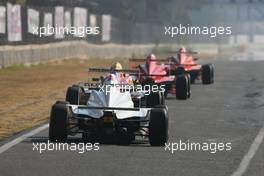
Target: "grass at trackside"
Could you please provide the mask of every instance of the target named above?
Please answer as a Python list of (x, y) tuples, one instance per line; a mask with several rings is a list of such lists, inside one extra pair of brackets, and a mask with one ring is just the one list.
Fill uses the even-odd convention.
[(4, 138), (19, 132), (28, 128), (30, 128), (48, 121), (49, 113), (51, 105), (57, 100), (64, 100), (67, 87), (77, 82), (87, 80), (89, 76), (87, 70), (88, 67), (100, 67), (109, 68), (113, 62), (118, 61), (125, 65), (125, 60), (119, 59), (94, 59), (86, 60), (72, 59), (52, 63), (29, 66), (17, 65), (2, 69), (0, 69), (0, 139)]
[(14, 64), (16, 65), (12, 65), (1, 70), (17, 70), (24, 69), (26, 66), (22, 64)]

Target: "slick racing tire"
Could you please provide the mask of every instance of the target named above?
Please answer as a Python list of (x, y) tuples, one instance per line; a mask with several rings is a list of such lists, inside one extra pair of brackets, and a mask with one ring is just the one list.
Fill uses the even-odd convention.
[(168, 96), (169, 90), (171, 89), (171, 85), (167, 84), (165, 84), (164, 98), (166, 99)]
[(78, 105), (80, 101), (79, 102), (80, 98), (80, 95), (82, 90), (81, 89), (78, 85), (74, 85), (70, 87), (68, 87), (66, 95), (66, 102), (67, 100), (70, 104), (77, 105)]
[(190, 98), (191, 94), (191, 78), (190, 74), (186, 74), (188, 82), (187, 84), (188, 90), (188, 98)]
[(146, 107), (149, 108), (159, 105), (163, 105), (164, 103), (164, 97), (161, 97), (164, 95), (159, 92), (152, 92), (148, 95), (146, 95)]
[(164, 146), (168, 139), (168, 116), (167, 109), (165, 108), (153, 108), (150, 113), (149, 130), (149, 142), (151, 146)]
[(178, 99), (185, 100), (187, 99), (189, 94), (188, 83), (188, 77), (185, 75), (179, 75), (176, 80), (176, 98)]
[(161, 99), (161, 104), (159, 105), (165, 105), (165, 93), (163, 92), (159, 92)]
[(56, 104), (69, 104), (69, 102), (65, 101), (56, 101), (55, 105)]
[(67, 133), (69, 114), (69, 110), (67, 106), (67, 103), (61, 103), (57, 104), (54, 104), (52, 107), (50, 115), (49, 130), (49, 140), (52, 142), (65, 142), (67, 139)]
[(211, 84), (214, 83), (214, 65), (213, 64), (209, 64), (211, 68)]
[(176, 68), (175, 72), (175, 76), (181, 75), (185, 73), (185, 71), (183, 67), (180, 67)]
[(205, 84), (212, 84), (214, 81), (214, 69), (212, 64), (206, 64), (208, 65), (203, 65), (202, 68), (202, 83)]

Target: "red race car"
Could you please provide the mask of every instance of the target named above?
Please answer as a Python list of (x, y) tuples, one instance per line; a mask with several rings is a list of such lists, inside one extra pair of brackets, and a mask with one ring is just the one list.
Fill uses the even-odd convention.
[(161, 61), (162, 60), (157, 60), (155, 55), (154, 54), (150, 54), (146, 59), (130, 59), (130, 62), (140, 62), (144, 61), (147, 63), (143, 64), (140, 64), (136, 66), (134, 64), (133, 68), (135, 68), (139, 69), (138, 79), (141, 84), (150, 84), (165, 85), (165, 97), (170, 93), (176, 95), (177, 100), (178, 99), (185, 99), (189, 98), (191, 93), (190, 88), (190, 75), (185, 73), (176, 75), (175, 76), (174, 72), (171, 72), (169, 67), (165, 64), (163, 64), (157, 63)]
[(176, 75), (180, 75), (181, 74), (186, 73), (190, 74), (191, 79), (191, 83), (195, 83), (195, 80), (202, 80), (202, 83), (205, 84), (212, 84), (214, 81), (214, 66), (211, 64), (207, 64), (203, 65), (195, 63), (195, 62), (197, 59), (198, 58), (193, 58), (193, 54), (197, 54), (197, 52), (192, 52), (188, 51), (187, 52), (185, 48), (180, 48), (178, 52), (177, 53), (177, 57), (171, 56), (173, 57), (168, 58), (168, 61), (167, 68)]

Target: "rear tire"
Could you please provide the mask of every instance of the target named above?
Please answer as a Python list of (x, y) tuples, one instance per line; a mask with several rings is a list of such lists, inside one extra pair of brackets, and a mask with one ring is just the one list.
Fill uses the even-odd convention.
[(210, 64), (211, 70), (211, 76), (212, 80), (211, 78), (211, 84), (214, 83), (214, 65), (212, 64)]
[(211, 64), (206, 64), (208, 65), (203, 65), (202, 68), (202, 83), (205, 84), (212, 84), (214, 81), (214, 72), (213, 65)]
[(49, 129), (49, 140), (52, 142), (65, 142), (67, 139), (67, 132), (69, 115), (69, 111), (66, 103), (63, 104), (61, 103), (59, 104), (54, 104), (52, 107), (52, 108), (50, 116)]
[(188, 83), (187, 81), (188, 93), (188, 98), (190, 98), (191, 94), (191, 78), (190, 74), (186, 74), (187, 78)]
[(151, 146), (164, 146), (168, 139), (168, 115), (167, 110), (164, 108), (154, 108), (156, 109), (152, 109), (150, 114), (149, 129), (149, 141)]
[(188, 79), (186, 75), (179, 75), (176, 80), (176, 98), (179, 99), (186, 100), (188, 97)]
[(55, 105), (56, 104), (69, 104), (69, 102), (65, 101), (56, 101)]
[(151, 108), (159, 105), (162, 105), (164, 101), (163, 102), (162, 95), (161, 96), (160, 92), (152, 92), (148, 95), (146, 95), (146, 106), (147, 108)]
[(174, 76), (175, 75), (176, 76), (181, 75), (185, 73), (185, 71), (183, 67), (179, 67), (177, 68), (176, 68)]
[(161, 104), (159, 105), (165, 105), (165, 93), (163, 92), (159, 92), (161, 99)]
[(171, 89), (171, 85), (169, 84), (165, 84), (164, 98), (166, 99), (168, 96), (169, 90)]

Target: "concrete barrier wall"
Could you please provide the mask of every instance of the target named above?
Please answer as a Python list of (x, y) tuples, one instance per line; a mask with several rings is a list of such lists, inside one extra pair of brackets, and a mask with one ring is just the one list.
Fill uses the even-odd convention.
[(137, 57), (143, 56), (151, 52), (155, 45), (114, 45), (116, 44), (99, 45), (89, 44), (85, 42), (79, 41), (73, 41), (69, 42), (63, 42), (47, 44), (39, 45), (10, 46), (0, 46), (0, 66), (1, 68), (16, 64), (39, 63), (55, 60), (71, 58), (98, 58), (96, 57), (105, 58), (118, 58), (116, 57), (128, 58), (134, 56), (139, 56)]
[[(0, 68), (9, 67), (7, 66), (18, 64), (27, 64), (44, 63), (50, 61), (62, 59), (73, 58), (131, 58), (132, 56), (137, 57), (144, 57), (158, 47), (153, 45), (155, 44), (136, 45), (124, 45), (110, 44), (100, 45), (90, 44), (86, 42), (82, 41), (66, 41), (64, 42), (52, 43), (48, 44), (36, 45), (38, 44), (31, 45), (9, 46), (0, 46)], [(217, 45), (197, 45), (187, 45), (186, 47), (201, 53), (213, 54), (217, 54), (221, 51), (227, 51), (224, 49), (230, 49), (233, 47), (229, 46), (220, 47)], [(175, 51), (179, 49), (179, 45), (175, 44), (163, 44), (158, 46), (160, 51), (164, 50), (168, 51)]]

